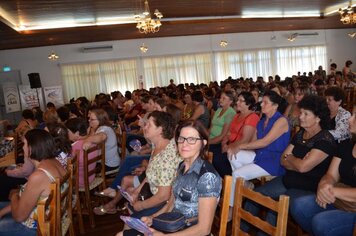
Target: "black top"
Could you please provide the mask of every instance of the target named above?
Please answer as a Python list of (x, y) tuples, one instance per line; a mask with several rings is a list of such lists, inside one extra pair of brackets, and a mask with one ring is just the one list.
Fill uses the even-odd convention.
[(356, 187), (356, 157), (352, 155), (352, 151), (354, 146), (356, 142), (350, 141), (348, 142), (343, 142), (338, 145), (338, 151), (337, 158), (338, 156), (341, 160), (339, 167), (340, 181), (340, 182), (350, 186), (352, 187)]
[(291, 144), (295, 146), (292, 151), (293, 156), (297, 158), (303, 159), (306, 155), (309, 152), (313, 149), (318, 149), (329, 155), (325, 159), (311, 170), (304, 173), (288, 170), (283, 178), (283, 182), (286, 188), (293, 188), (311, 191), (316, 191), (319, 182), (322, 177), (327, 171), (330, 163), (335, 153), (336, 149), (336, 144), (333, 137), (327, 130), (323, 130), (318, 133), (308, 140), (304, 140), (303, 137), (304, 129), (302, 129), (292, 138)]

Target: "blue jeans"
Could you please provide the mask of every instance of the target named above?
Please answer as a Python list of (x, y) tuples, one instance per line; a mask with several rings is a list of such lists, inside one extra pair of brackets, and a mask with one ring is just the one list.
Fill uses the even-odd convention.
[[(31, 229), (18, 222), (15, 221), (12, 217), (11, 213), (6, 215), (1, 219), (0, 220), (0, 235), (3, 236), (14, 236), (12, 235), (21, 236), (36, 236), (36, 229)], [(10, 202), (0, 202), (0, 208), (2, 208), (10, 204)]]
[(313, 194), (296, 199), (290, 206), (290, 212), (293, 217), (298, 224), (307, 232), (312, 235), (323, 236), (352, 235), (353, 231), (356, 221), (356, 213), (348, 212), (341, 210), (336, 209), (333, 205), (328, 204), (326, 209), (322, 208), (315, 202), (316, 196)]
[[(255, 191), (260, 193), (273, 199), (278, 200), (279, 196), (283, 194), (289, 196), (289, 204), (291, 205), (294, 201), (296, 199), (302, 196), (309, 195), (313, 192), (299, 189), (287, 189), (284, 185), (282, 181), (282, 176), (279, 177), (277, 177), (263, 185), (255, 189)], [(245, 201), (244, 209), (248, 211), (254, 215), (258, 215), (261, 209), (260, 205), (254, 202), (250, 201)], [(275, 226), (277, 220), (276, 213), (272, 211), (267, 211), (266, 217), (266, 221)], [(241, 222), (241, 229), (246, 232), (248, 232), (250, 227), (247, 222)], [(266, 235), (262, 232), (259, 232), (258, 235)]]
[(124, 177), (128, 175), (131, 175), (131, 173), (134, 169), (135, 167), (139, 166), (142, 162), (144, 160), (149, 160), (150, 156), (151, 155), (145, 155), (141, 156), (127, 156), (121, 164), (119, 171), (113, 182), (111, 183), (110, 188), (115, 189), (117, 189), (117, 186), (122, 184), (121, 183), (123, 178)]

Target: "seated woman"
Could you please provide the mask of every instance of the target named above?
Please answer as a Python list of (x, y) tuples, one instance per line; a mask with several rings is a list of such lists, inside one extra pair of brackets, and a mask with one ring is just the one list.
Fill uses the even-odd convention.
[[(210, 163), (203, 159), (207, 149), (207, 143), (208, 137), (203, 126), (199, 122), (187, 121), (177, 127), (176, 134), (176, 141), (179, 153), (183, 161), (180, 165), (177, 172), (177, 176), (174, 182), (173, 187), (172, 195), (168, 204), (159, 211), (147, 217), (141, 219), (150, 227), (152, 223), (152, 218), (166, 212), (172, 211), (182, 213), (188, 219), (198, 217), (198, 223), (180, 231), (169, 235), (201, 236), (209, 235), (214, 217), (216, 207), (220, 196), (221, 186), (221, 178)], [(117, 234), (117, 236), (138, 235), (143, 235), (134, 230), (126, 230)], [(152, 229), (154, 235), (165, 235), (153, 229)]]
[(192, 99), (191, 94), (190, 92), (186, 92), (184, 96), (184, 100), (185, 104), (183, 110), (182, 120), (188, 120), (193, 114), (194, 109), (195, 105), (193, 103)]
[[(8, 197), (10, 190), (15, 188), (19, 185), (26, 183), (28, 177), (32, 174), (35, 169), (35, 167), (33, 163), (30, 159), (25, 157), (24, 159), (24, 163), (15, 167), (17, 168), (11, 169), (9, 168), (5, 170), (6, 175), (0, 175), (0, 187), (1, 185), (0, 201), (4, 201), (8, 199)], [(67, 166), (67, 161), (70, 156), (71, 152), (71, 147), (70, 142), (68, 138), (68, 133), (66, 128), (62, 124), (56, 123), (50, 123), (46, 129), (54, 139), (56, 148), (55, 153), (55, 157), (61, 164), (65, 169)]]
[[(222, 154), (218, 154), (219, 160), (219, 165), (213, 162), (214, 166), (221, 176), (221, 170), (223, 170), (224, 175), (227, 174), (231, 175), (232, 171), (230, 163), (227, 157), (227, 150), (234, 150), (234, 148), (240, 144), (244, 143), (251, 142), (255, 133), (257, 124), (259, 120), (259, 116), (254, 112), (255, 103), (255, 99), (250, 92), (241, 92), (238, 97), (236, 104), (236, 107), (239, 112), (237, 115), (235, 115), (231, 123), (228, 134), (224, 138), (222, 142)], [(215, 154), (214, 157), (215, 160)]]
[[(136, 187), (131, 193), (137, 197), (143, 185), (146, 181), (148, 182), (153, 196), (143, 201), (135, 201), (131, 207), (134, 210), (132, 216), (139, 218), (143, 216), (152, 214), (162, 207), (162, 203), (168, 200), (170, 195), (172, 182), (175, 176), (175, 172), (180, 160), (179, 156), (177, 155), (176, 148), (173, 137), (176, 124), (171, 115), (165, 112), (155, 111), (149, 114), (147, 122), (144, 127), (144, 137), (151, 142), (153, 146), (153, 150), (151, 156), (146, 172), (146, 179), (139, 183), (137, 183), (137, 178), (134, 176), (125, 176), (122, 180), (121, 185), (122, 189), (126, 190), (130, 188)], [(100, 215), (107, 213), (111, 214), (116, 213), (116, 206), (122, 197), (121, 194), (117, 193), (112, 201), (100, 207), (96, 207), (94, 210), (95, 214)]]
[(222, 156), (222, 146), (221, 144), (224, 138), (228, 133), (230, 126), (232, 120), (236, 113), (232, 107), (235, 103), (234, 94), (232, 91), (227, 91), (222, 93), (219, 102), (221, 107), (217, 109), (211, 122), (210, 132), (209, 139), (209, 151), (213, 152), (213, 165), (222, 178), (225, 175), (231, 175), (231, 168), (225, 168), (230, 166), (226, 157)]
[[(84, 119), (80, 118), (72, 118), (68, 120), (67, 120), (65, 124), (68, 130), (68, 135), (69, 139), (73, 142), (72, 145), (72, 156), (76, 155), (75, 154), (75, 153), (79, 153), (78, 157), (78, 165), (79, 187), (84, 187), (84, 157), (83, 144), (85, 140), (88, 136), (87, 133), (88, 125), (86, 121)], [(97, 163), (93, 163), (88, 167), (88, 171), (95, 169)], [(91, 152), (89, 155), (88, 159), (95, 158), (96, 154), (95, 152)], [(89, 180), (89, 184), (95, 179), (95, 175), (88, 176)]]
[[(353, 235), (353, 231), (356, 223), (356, 175), (355, 171), (356, 163), (356, 141), (350, 141), (339, 144), (337, 154), (332, 161), (327, 172), (319, 182), (317, 193), (310, 195), (297, 198), (290, 207), (291, 214), (297, 223), (306, 231), (310, 234), (315, 235), (331, 236), (338, 235)], [(356, 105), (354, 105), (353, 114), (349, 120), (351, 134), (356, 134)], [(345, 207), (346, 204), (341, 203), (349, 203), (349, 207)]]
[(194, 111), (190, 119), (194, 121), (197, 120), (203, 124), (206, 129), (210, 128), (209, 127), (210, 118), (210, 114), (208, 109), (204, 103), (204, 99), (203, 94), (201, 91), (194, 91), (191, 96), (194, 106)]
[[(282, 153), (288, 145), (290, 137), (290, 129), (287, 119), (277, 110), (282, 99), (275, 91), (266, 91), (262, 99), (262, 112), (265, 116), (257, 123), (257, 129), (251, 142), (242, 143), (228, 149), (228, 154), (233, 172), (232, 174), (235, 181), (239, 177), (249, 180), (259, 177), (268, 175), (279, 176), (284, 174), (284, 169), (280, 163), (280, 157)], [(230, 205), (233, 205), (234, 194), (232, 194)], [(232, 190), (236, 189), (233, 181)]]
[(299, 126), (299, 122), (300, 110), (298, 106), (298, 104), (302, 99), (305, 95), (309, 95), (310, 93), (310, 91), (308, 87), (304, 86), (299, 86), (293, 91), (294, 99), (293, 103), (289, 104), (284, 114), (288, 119), (292, 130), (295, 129), (297, 129)]
[(50, 184), (54, 181), (56, 177), (62, 177), (65, 175), (66, 171), (56, 159), (56, 149), (54, 140), (48, 132), (38, 129), (34, 129), (27, 132), (25, 135), (23, 148), (25, 157), (30, 159), (35, 167), (35, 171), (30, 175), (26, 184), (19, 191), (15, 190), (10, 193), (10, 206), (8, 202), (0, 202), (0, 208), (4, 208), (0, 212), (0, 216), (4, 217), (0, 221), (0, 235), (6, 236), (14, 235), (21, 236), (36, 235), (37, 222), (35, 218), (36, 214), (36, 208), (38, 200), (46, 198), (50, 193)]
[(25, 109), (22, 113), (23, 120), (21, 120), (15, 130), (16, 133), (19, 137), (20, 138), (29, 130), (36, 128), (36, 127), (38, 124), (37, 120), (35, 118), (33, 111), (29, 109)]
[(102, 109), (92, 109), (89, 114), (89, 124), (92, 134), (87, 138), (83, 144), (83, 149), (87, 149), (93, 144), (98, 144), (105, 141), (105, 170), (108, 171), (114, 170), (118, 168), (120, 164), (120, 158), (118, 152), (117, 140), (116, 135), (110, 124), (108, 114)]
[(329, 131), (333, 136), (338, 143), (345, 141), (347, 142), (351, 138), (351, 134), (349, 131), (349, 125), (348, 120), (351, 116), (350, 112), (342, 108), (343, 101), (345, 100), (345, 96), (344, 92), (341, 88), (337, 87), (331, 87), (325, 90), (325, 97), (330, 111), (330, 115), (332, 127)]
[[(280, 161), (282, 165), (286, 170), (285, 175), (277, 177), (263, 185), (255, 189), (255, 191), (276, 199), (282, 194), (284, 194), (290, 197), (290, 205), (298, 197), (311, 194), (316, 191), (319, 182), (321, 178), (326, 172), (334, 154), (336, 145), (332, 135), (327, 131), (330, 120), (328, 107), (324, 98), (313, 95), (308, 95), (301, 100), (298, 105), (301, 111), (300, 120), (300, 124), (302, 128), (293, 138), (291, 142), (281, 156)], [(259, 211), (259, 207), (251, 202), (246, 202), (244, 208), (256, 216)], [(276, 218), (274, 213), (268, 212), (266, 218), (273, 226), (276, 222)], [(247, 232), (249, 228), (244, 223), (242, 229)]]

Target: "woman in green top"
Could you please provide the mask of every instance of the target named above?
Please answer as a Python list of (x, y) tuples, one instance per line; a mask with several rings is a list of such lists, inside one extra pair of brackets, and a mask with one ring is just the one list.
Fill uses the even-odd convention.
[(211, 125), (209, 139), (209, 151), (213, 152), (213, 164), (215, 168), (222, 177), (225, 175), (231, 175), (231, 170), (226, 169), (227, 164), (223, 162), (228, 162), (227, 158), (222, 158), (221, 143), (223, 139), (228, 133), (231, 122), (236, 113), (234, 109), (232, 108), (235, 102), (234, 92), (230, 91), (226, 91), (221, 94), (219, 104), (220, 102), (220, 108), (217, 109), (211, 122)]

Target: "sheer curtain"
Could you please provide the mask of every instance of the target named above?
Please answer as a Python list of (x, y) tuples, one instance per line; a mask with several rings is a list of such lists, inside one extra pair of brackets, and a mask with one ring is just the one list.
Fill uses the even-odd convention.
[(210, 52), (205, 54), (198, 54), (175, 56), (167, 56), (163, 57), (147, 58), (143, 59), (144, 77), (145, 84), (146, 88), (158, 86), (165, 86), (169, 85), (169, 80), (172, 79), (174, 80), (176, 84), (183, 83), (209, 83), (213, 79), (212, 74), (212, 62)]
[(90, 99), (91, 99), (97, 94), (101, 92), (108, 93), (118, 90), (123, 93), (127, 90), (131, 91), (138, 88), (137, 69), (137, 64), (136, 60), (121, 60), (119, 61), (115, 61), (99, 63), (85, 64), (61, 65), (61, 70), (65, 93), (67, 101), (73, 97), (85, 96)]
[(239, 77), (251, 77), (255, 79), (258, 76), (267, 76), (272, 73), (271, 60), (272, 50), (270, 49), (268, 50), (240, 51), (234, 52), (224, 52), (215, 54), (215, 60), (217, 71), (218, 80), (223, 80), (230, 76), (234, 78)]
[[(143, 78), (146, 89), (157, 86), (168, 86), (170, 78), (174, 80), (176, 84), (185, 83), (208, 83), (213, 80), (223, 80), (230, 76), (234, 78), (241, 77), (246, 77), (256, 79), (257, 76), (263, 76), (265, 80), (268, 76), (277, 74), (284, 78), (300, 72), (307, 72), (316, 70), (320, 64), (325, 68), (327, 63), (327, 54), (325, 46), (305, 46), (301, 47), (294, 47), (276, 48), (223, 52), (181, 55), (146, 58), (142, 58)], [(102, 92), (107, 93), (117, 90), (123, 92), (139, 88), (138, 73), (138, 58), (132, 59), (86, 64), (61, 65), (62, 77), (67, 101), (73, 97), (85, 96), (92, 99), (95, 94)], [(213, 75), (217, 76), (215, 79)]]
[(239, 77), (251, 77), (255, 80), (257, 76), (263, 76), (265, 79), (269, 76), (278, 74), (283, 78), (297, 74), (298, 71), (303, 72), (307, 72), (317, 70), (318, 66), (321, 65), (325, 68), (327, 61), (326, 46), (305, 46), (303, 47), (294, 47), (270, 49), (252, 50), (254, 51), (246, 51), (224, 52), (215, 54), (215, 61), (218, 79), (219, 80), (223, 80), (230, 76), (234, 78)]
[(325, 46), (307, 46), (303, 47), (280, 48), (275, 50), (276, 64), (276, 69), (275, 73), (278, 73), (282, 78), (296, 74), (299, 70), (301, 73), (306, 72), (313, 72), (318, 69), (318, 65), (322, 65), (325, 70), (327, 63), (327, 55)]

